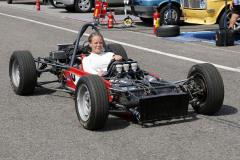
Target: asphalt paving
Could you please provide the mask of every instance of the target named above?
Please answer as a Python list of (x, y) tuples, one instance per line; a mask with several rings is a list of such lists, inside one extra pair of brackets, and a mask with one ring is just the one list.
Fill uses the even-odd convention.
[[(227, 47), (217, 47), (214, 43), (202, 41), (194, 41), (182, 42), (154, 36), (152, 25), (145, 24), (137, 20), (132, 27), (123, 27), (120, 21), (114, 28), (109, 29), (104, 22), (99, 27), (107, 43), (117, 43), (122, 44), (131, 59), (137, 60), (141, 68), (156, 74), (168, 80), (173, 81), (185, 79), (191, 66), (197, 63), (209, 62), (217, 67), (224, 81), (225, 97), (221, 110), (214, 115), (208, 116), (197, 114), (189, 105), (189, 115), (184, 119), (179, 119), (168, 121), (161, 121), (154, 124), (147, 124), (143, 127), (127, 117), (110, 115), (106, 125), (101, 131), (89, 131), (82, 128), (78, 121), (75, 110), (74, 97), (67, 93), (37, 88), (32, 96), (19, 96), (13, 93), (9, 81), (9, 59), (14, 50), (30, 50), (34, 57), (48, 56), (49, 52), (57, 49), (57, 44), (74, 42), (79, 29), (86, 22), (78, 21), (83, 17), (90, 17), (93, 13), (80, 14), (66, 11), (62, 8), (57, 9), (49, 5), (41, 5), (41, 11), (37, 11), (33, 3), (19, 2), (9, 5), (0, 1), (0, 72), (1, 76), (0, 91), (1, 98), (0, 109), (0, 159), (122, 159), (132, 159), (136, 160), (155, 159), (171, 160), (198, 159), (238, 160), (240, 156), (240, 118), (238, 110), (240, 109), (239, 93), (240, 83), (240, 59), (239, 44)], [(181, 33), (206, 32), (213, 32), (218, 29), (218, 25), (198, 25), (181, 23), (180, 28)], [(55, 79), (53, 75), (43, 75), (39, 80)], [(86, 32), (91, 34), (91, 29)], [(48, 87), (55, 87), (53, 84)]]

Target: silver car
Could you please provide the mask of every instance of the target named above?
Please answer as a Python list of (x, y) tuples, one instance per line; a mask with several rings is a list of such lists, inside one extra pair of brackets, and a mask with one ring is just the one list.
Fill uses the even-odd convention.
[[(58, 4), (60, 3), (64, 4), (66, 10), (70, 11), (74, 11), (78, 12), (83, 13), (91, 11), (91, 10), (95, 5), (95, 1), (97, 0), (55, 0)], [(106, 2), (110, 5), (108, 6), (123, 6), (124, 2), (124, 0), (109, 0)]]

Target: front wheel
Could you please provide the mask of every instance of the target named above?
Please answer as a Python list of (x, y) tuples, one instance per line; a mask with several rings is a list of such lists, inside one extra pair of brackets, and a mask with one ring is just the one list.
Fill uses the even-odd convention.
[(9, 66), (9, 72), (10, 82), (13, 89), (16, 94), (21, 95), (25, 95), (32, 94), (35, 88), (37, 81), (37, 76), (36, 67), (34, 59), (32, 55), (29, 51), (14, 51), (12, 55), (11, 56)]
[(94, 130), (100, 129), (103, 128), (108, 118), (109, 110), (109, 102), (107, 89), (104, 82), (103, 82), (102, 78), (96, 75), (85, 75), (87, 76), (82, 76), (79, 80), (76, 87), (75, 98), (75, 105), (78, 118), (81, 124), (85, 129)]
[(171, 5), (171, 15), (168, 15), (168, 5), (164, 6), (161, 10), (160, 8), (159, 14), (160, 12), (160, 24), (165, 24), (169, 18), (171, 18), (173, 23), (174, 24), (179, 25), (180, 21), (180, 8), (176, 7), (175, 5)]
[(83, 13), (85, 13), (90, 12), (93, 6), (93, 0), (76, 0), (75, 3), (75, 8), (76, 12)]
[(219, 72), (215, 66), (211, 64), (207, 63), (203, 63), (205, 64), (199, 64), (192, 66), (188, 74), (188, 78), (192, 77), (192, 79), (189, 84), (188, 87), (191, 92), (192, 97), (194, 101), (192, 102), (192, 106), (196, 112), (202, 114), (206, 115), (210, 115), (215, 113), (219, 111), (222, 106), (224, 98), (224, 87), (222, 78)]
[[(230, 20), (232, 15), (232, 11), (228, 9), (227, 11), (226, 18), (226, 22), (225, 26), (227, 26), (228, 27), (230, 23)], [(238, 18), (234, 25), (234, 29), (233, 27), (234, 32), (238, 32), (240, 29), (240, 18)], [(223, 12), (220, 18), (219, 23), (219, 27), (223, 28), (224, 26), (224, 12)]]

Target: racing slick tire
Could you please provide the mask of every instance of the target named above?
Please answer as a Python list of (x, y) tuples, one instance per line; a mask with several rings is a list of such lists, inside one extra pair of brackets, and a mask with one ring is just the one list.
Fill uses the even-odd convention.
[(76, 87), (75, 98), (75, 106), (78, 118), (81, 124), (85, 129), (92, 130), (97, 130), (103, 128), (107, 121), (109, 112), (109, 101), (107, 89), (101, 77), (96, 75), (85, 75), (80, 78), (78, 82)]
[(83, 13), (85, 13), (90, 12), (93, 6), (93, 0), (76, 0), (74, 5), (76, 12)]
[(12, 4), (12, 0), (7, 0), (8, 5), (9, 4)]
[(32, 55), (29, 51), (25, 50), (21, 51), (14, 51), (12, 55), (11, 56), (9, 66), (9, 72), (10, 82), (13, 89), (16, 94), (21, 95), (28, 95), (33, 93), (37, 82), (37, 76), (36, 67), (34, 59)]
[[(188, 74), (188, 78), (193, 77), (194, 83), (193, 88), (197, 89), (193, 95), (198, 101), (193, 103), (192, 102), (192, 106), (196, 112), (202, 114), (206, 115), (210, 115), (215, 113), (219, 111), (222, 106), (224, 98), (224, 86), (222, 78), (219, 72), (215, 66), (211, 64), (207, 63), (202, 63), (204, 64), (197, 64), (191, 67), (191, 68)], [(195, 93), (200, 90), (202, 90), (201, 92)]]
[(162, 26), (156, 27), (156, 36), (159, 37), (172, 37), (179, 36), (180, 34), (180, 27), (177, 25), (166, 25)]
[(127, 60), (128, 58), (126, 51), (121, 44), (114, 43), (112, 44), (108, 44), (109, 48), (117, 55), (118, 55), (122, 56), (123, 59)]
[[(171, 18), (173, 22), (173, 24), (177, 24), (177, 26), (180, 22), (180, 17), (181, 13), (180, 12), (180, 8), (176, 7), (175, 5), (171, 5), (171, 8), (172, 18)], [(166, 5), (162, 8), (161, 8), (159, 12), (160, 16), (160, 24), (164, 24), (165, 22), (168, 18), (168, 5)]]

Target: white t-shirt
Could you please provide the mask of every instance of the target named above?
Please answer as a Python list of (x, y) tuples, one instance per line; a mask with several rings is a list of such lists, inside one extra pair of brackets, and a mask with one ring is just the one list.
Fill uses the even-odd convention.
[(101, 52), (100, 54), (92, 53), (88, 56), (83, 59), (82, 63), (84, 71), (92, 74), (97, 74), (100, 70), (104, 71), (108, 71), (107, 70), (108, 65), (113, 57), (114, 53), (110, 52)]
[(234, 0), (234, 5), (240, 5), (240, 0)]

